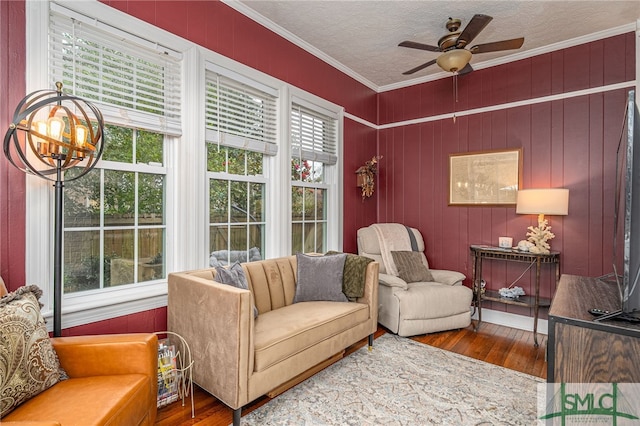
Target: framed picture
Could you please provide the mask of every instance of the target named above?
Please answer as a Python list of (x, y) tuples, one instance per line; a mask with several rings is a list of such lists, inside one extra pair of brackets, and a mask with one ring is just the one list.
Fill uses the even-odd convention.
[(510, 149), (451, 154), (449, 158), (449, 205), (472, 206), (482, 205), (487, 206), (502, 206), (515, 205), (517, 194), (522, 178), (522, 149)]

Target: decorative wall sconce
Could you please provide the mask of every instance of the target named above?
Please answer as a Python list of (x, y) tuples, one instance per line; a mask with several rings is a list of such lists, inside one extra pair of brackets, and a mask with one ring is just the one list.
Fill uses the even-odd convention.
[(365, 161), (365, 165), (358, 168), (355, 173), (357, 174), (357, 186), (361, 188), (363, 201), (367, 197), (371, 197), (374, 191), (375, 177), (377, 173), (377, 165), (378, 161), (383, 157), (381, 156), (375, 156), (370, 160), (366, 162)]
[(33, 92), (20, 101), (15, 111), (13, 119), (5, 136), (3, 145), (4, 153), (10, 163), (24, 172), (55, 182), (54, 259), (53, 332), (55, 337), (61, 336), (62, 268), (63, 172), (75, 166), (83, 167), (79, 174), (67, 180), (75, 180), (85, 175), (95, 167), (103, 152), (103, 134), (104, 124), (101, 112), (92, 104), (78, 97), (62, 93), (62, 83), (56, 82), (56, 90), (42, 90)]

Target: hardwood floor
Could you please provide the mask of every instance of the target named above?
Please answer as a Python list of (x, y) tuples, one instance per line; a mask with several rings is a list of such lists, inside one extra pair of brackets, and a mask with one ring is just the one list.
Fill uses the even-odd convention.
[[(539, 377), (546, 378), (546, 365), (545, 358), (546, 336), (538, 335), (540, 346), (535, 348), (533, 342), (533, 333), (488, 323), (483, 323), (478, 331), (474, 333), (472, 325), (465, 329), (437, 333), (412, 337), (413, 340), (429, 345)], [(167, 426), (184, 426), (188, 425), (209, 426), (228, 426), (232, 421), (232, 411), (213, 397), (196, 386), (194, 392), (195, 418), (191, 419), (191, 402), (187, 398), (183, 408), (180, 401), (158, 410), (156, 425)], [(263, 397), (243, 408), (243, 415), (251, 411), (269, 401), (269, 397)], [(347, 349), (345, 356), (366, 345), (365, 339)], [(376, 338), (386, 332), (384, 328), (379, 327)]]

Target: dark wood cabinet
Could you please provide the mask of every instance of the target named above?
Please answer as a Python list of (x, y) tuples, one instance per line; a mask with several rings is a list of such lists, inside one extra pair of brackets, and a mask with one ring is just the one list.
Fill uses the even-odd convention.
[(620, 307), (617, 284), (593, 278), (570, 275), (562, 275), (549, 312), (547, 356), (548, 360), (547, 381), (558, 383), (609, 383), (640, 382), (640, 324), (613, 320), (595, 321), (589, 309), (595, 308), (613, 312)]

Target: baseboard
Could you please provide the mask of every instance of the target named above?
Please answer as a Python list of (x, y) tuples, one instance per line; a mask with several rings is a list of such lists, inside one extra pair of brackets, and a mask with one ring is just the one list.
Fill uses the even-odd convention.
[[(533, 332), (534, 318), (532, 317), (520, 315), (483, 308), (482, 311), (482, 321), (508, 327), (529, 331)], [(539, 319), (538, 322), (537, 333), (548, 335), (548, 321), (545, 319)], [(472, 319), (477, 320), (478, 315), (477, 312), (472, 316)]]

